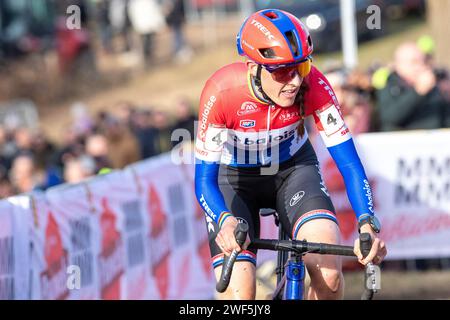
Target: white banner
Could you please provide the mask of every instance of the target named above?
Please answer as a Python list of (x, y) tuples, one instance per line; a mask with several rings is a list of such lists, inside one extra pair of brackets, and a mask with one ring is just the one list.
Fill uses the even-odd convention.
[(89, 194), (85, 183), (74, 185), (64, 185), (51, 189), (46, 193), (47, 209), (53, 216), (58, 226), (60, 233), (63, 246), (67, 251), (67, 255), (68, 263), (65, 271), (67, 280), (66, 285), (69, 290), (69, 294), (68, 299), (79, 299), (86, 300), (99, 299), (98, 274), (97, 259), (99, 247), (96, 241), (96, 237), (99, 233), (98, 219), (90, 203)]
[[(140, 187), (143, 191), (143, 200), (147, 205), (148, 215), (150, 219), (150, 226), (148, 234), (150, 246), (149, 250), (151, 277), (156, 289), (151, 292), (151, 297), (157, 299), (204, 299), (212, 296), (212, 282), (207, 280), (212, 278), (205, 262), (205, 241), (207, 241), (197, 229), (199, 225), (199, 212), (196, 206), (192, 186), (188, 181), (193, 181), (192, 171), (189, 178), (181, 166), (173, 165), (170, 153), (154, 159), (151, 163), (142, 162), (131, 167), (135, 173)], [(203, 231), (207, 238), (206, 227), (203, 224)], [(200, 260), (198, 254), (201, 249), (202, 257)]]
[[(381, 238), (387, 243), (388, 251), (387, 259), (408, 259), (450, 257), (450, 130), (436, 130), (431, 131), (398, 132), (362, 134), (355, 137), (355, 143), (373, 190), (375, 211), (382, 224)], [(316, 149), (319, 155), (324, 178), (338, 212), (338, 216), (346, 243), (350, 244), (358, 236), (354, 215), (348, 200), (342, 178), (329, 155), (317, 144)]]
[(18, 196), (0, 202), (0, 300), (6, 300), (19, 299), (17, 300), (29, 299), (30, 295), (29, 278), (30, 265), (29, 226), (31, 219), (29, 208), (29, 196)]
[(68, 299), (70, 296), (70, 291), (67, 285), (67, 272), (69, 264), (69, 243), (67, 230), (62, 229), (54, 212), (51, 211), (44, 194), (32, 194), (32, 209), (35, 222), (32, 232), (32, 253), (31, 257), (32, 261), (32, 299), (41, 300), (57, 300)]

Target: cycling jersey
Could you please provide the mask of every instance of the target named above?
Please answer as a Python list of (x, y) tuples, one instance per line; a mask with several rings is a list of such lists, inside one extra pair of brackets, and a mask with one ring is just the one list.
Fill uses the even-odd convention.
[[(196, 192), (198, 200), (208, 216), (221, 226), (224, 220), (231, 214), (224, 201), (217, 183), (219, 163), (233, 167), (261, 167), (276, 163), (282, 163), (294, 157), (308, 139), (308, 135), (299, 136), (297, 128), (302, 118), (298, 105), (283, 107), (265, 102), (257, 97), (247, 66), (243, 63), (234, 63), (221, 68), (207, 82), (201, 96), (199, 112), (199, 123), (195, 147), (196, 165)], [(304, 117), (312, 115), (322, 138), (341, 172), (345, 181), (349, 198), (357, 217), (363, 214), (373, 214), (372, 196), (369, 184), (356, 150), (350, 133), (343, 120), (337, 99), (330, 85), (322, 73), (313, 66), (311, 72), (303, 79), (309, 87), (304, 96)]]

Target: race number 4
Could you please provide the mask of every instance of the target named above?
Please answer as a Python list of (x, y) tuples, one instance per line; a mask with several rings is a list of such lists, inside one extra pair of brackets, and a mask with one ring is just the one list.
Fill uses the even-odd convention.
[(328, 137), (338, 132), (343, 128), (345, 124), (340, 112), (336, 106), (333, 104), (327, 108), (316, 113), (319, 118), (323, 128), (324, 132)]
[(205, 149), (209, 151), (216, 152), (221, 151), (223, 145), (226, 141), (227, 137), (227, 129), (222, 127), (217, 127), (210, 125), (207, 130), (206, 132), (205, 141)]

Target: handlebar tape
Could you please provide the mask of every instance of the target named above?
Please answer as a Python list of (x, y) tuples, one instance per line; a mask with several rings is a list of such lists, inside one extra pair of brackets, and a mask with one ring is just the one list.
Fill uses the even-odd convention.
[[(238, 251), (234, 250), (230, 256), (224, 256), (224, 260), (223, 264), (222, 271), (219, 281), (216, 285), (216, 290), (221, 293), (225, 291), (229, 284), (231, 277), (233, 266), (236, 259), (239, 253)], [(248, 231), (248, 225), (245, 223), (238, 223), (234, 233), (236, 240), (240, 247), (243, 245), (246, 239)]]

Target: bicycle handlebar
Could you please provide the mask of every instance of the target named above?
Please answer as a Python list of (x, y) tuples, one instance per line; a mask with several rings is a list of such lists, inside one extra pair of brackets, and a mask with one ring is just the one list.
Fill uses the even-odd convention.
[[(229, 284), (234, 263), (239, 253), (238, 251), (234, 250), (230, 256), (224, 256), (224, 260), (221, 275), (219, 280), (216, 286), (216, 290), (221, 293), (225, 291)], [(247, 223), (239, 222), (234, 233), (237, 243), (241, 248), (246, 239), (248, 231), (248, 227)]]
[(270, 250), (277, 251), (295, 251), (299, 253), (308, 253), (325, 254), (347, 256), (355, 256), (352, 246), (347, 246), (319, 243), (308, 242), (304, 240), (303, 241), (295, 240), (281, 240), (259, 239), (254, 239), (248, 248), (253, 248)]
[[(330, 244), (309, 242), (305, 240), (300, 241), (296, 240), (254, 239), (248, 248), (253, 248), (277, 251), (294, 251), (301, 254), (306, 253), (324, 254), (346, 256), (355, 256), (353, 246), (346, 246)], [(217, 284), (216, 285), (216, 290), (221, 293), (227, 289), (230, 281), (233, 267), (239, 252), (234, 250), (230, 256), (225, 256), (224, 259), (221, 275)], [(236, 242), (242, 247), (247, 236), (248, 230), (248, 225), (244, 222), (239, 222), (235, 231)], [(367, 233), (362, 233), (360, 236), (360, 248), (364, 258), (369, 254), (372, 244), (371, 236)], [(372, 300), (375, 290), (366, 288), (361, 297), (362, 300)], [(372, 265), (369, 263), (366, 269)]]

